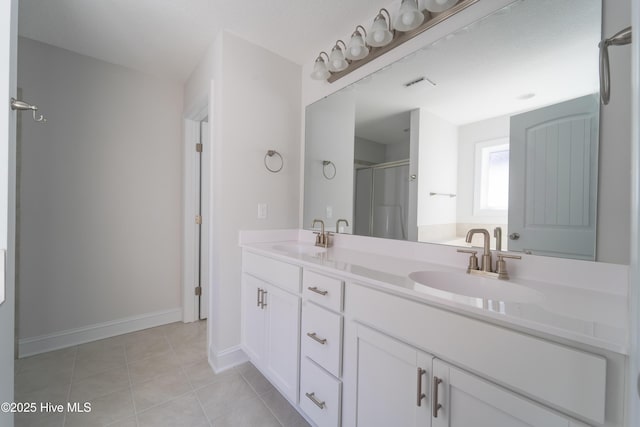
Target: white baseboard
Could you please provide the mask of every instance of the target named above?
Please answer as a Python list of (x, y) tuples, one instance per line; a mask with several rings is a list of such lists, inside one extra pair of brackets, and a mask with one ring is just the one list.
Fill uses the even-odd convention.
[(216, 353), (212, 347), (209, 350), (209, 355), (208, 359), (213, 371), (217, 374), (239, 365), (248, 361), (249, 359), (242, 349), (240, 345), (237, 345)]
[(20, 339), (18, 343), (20, 358), (89, 342), (149, 328), (175, 322), (182, 320), (182, 308), (175, 309), (144, 314), (116, 320), (58, 332), (31, 338)]

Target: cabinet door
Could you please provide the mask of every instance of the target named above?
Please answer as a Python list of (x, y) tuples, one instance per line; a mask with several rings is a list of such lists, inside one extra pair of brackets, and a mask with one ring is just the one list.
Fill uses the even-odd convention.
[(298, 386), (299, 342), (300, 298), (273, 286), (268, 286), (264, 295), (264, 301), (266, 305), (266, 331), (265, 335), (266, 343), (266, 364), (265, 368), (269, 377), (280, 390), (284, 394), (293, 402), (297, 402)]
[(265, 313), (265, 309), (261, 308), (259, 290), (265, 289), (267, 285), (263, 282), (247, 274), (243, 274), (242, 307), (242, 336), (243, 347), (247, 355), (256, 366), (261, 366), (264, 352), (265, 323), (264, 325)]
[[(434, 359), (433, 366), (432, 393), (437, 393), (437, 401), (441, 406), (432, 418), (432, 427), (561, 427), (576, 427), (585, 425), (533, 402), (494, 384), (438, 360)], [(435, 389), (437, 380), (441, 381), (437, 386), (437, 392)]]
[(429, 388), (431, 374), (432, 356), (361, 325), (357, 325), (357, 425), (364, 427), (379, 426), (383, 427), (394, 426), (428, 426), (430, 421)]

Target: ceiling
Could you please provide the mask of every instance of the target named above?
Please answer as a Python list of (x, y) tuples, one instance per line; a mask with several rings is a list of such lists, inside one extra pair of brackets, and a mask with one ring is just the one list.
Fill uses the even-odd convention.
[(320, 50), (328, 50), (336, 38), (347, 38), (356, 25), (373, 18), (380, 7), (388, 5), (389, 0), (139, 0), (20, 0), (19, 23), (19, 34), (28, 38), (151, 74), (182, 82), (186, 81), (207, 48), (219, 31), (226, 30), (299, 64), (311, 62)]
[[(407, 140), (406, 125), (394, 125), (400, 113), (421, 107), (457, 126), (499, 116), (526, 111), (593, 93), (598, 91), (598, 43), (600, 38), (601, 0), (524, 0), (516, 3), (437, 42), (353, 85), (349, 90), (356, 93), (356, 136), (382, 143), (399, 143)], [(424, 76), (436, 85), (430, 84), (427, 80), (408, 87), (403, 85)]]

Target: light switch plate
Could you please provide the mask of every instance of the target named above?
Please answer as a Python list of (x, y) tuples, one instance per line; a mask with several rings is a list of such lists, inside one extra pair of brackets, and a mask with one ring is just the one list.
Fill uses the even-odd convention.
[(267, 204), (265, 203), (258, 203), (258, 207), (257, 218), (260, 219), (267, 219)]

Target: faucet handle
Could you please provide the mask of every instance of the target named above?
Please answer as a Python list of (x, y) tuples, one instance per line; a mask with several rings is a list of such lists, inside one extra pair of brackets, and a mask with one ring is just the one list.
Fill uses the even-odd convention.
[(467, 269), (467, 273), (468, 273), (472, 270), (479, 270), (478, 259), (476, 255), (477, 254), (477, 250), (457, 249), (457, 252), (470, 254), (468, 267)]
[(321, 232), (314, 232), (312, 233), (316, 235), (315, 241), (315, 245), (317, 246), (321, 246), (322, 244), (322, 238), (323, 236)]
[(523, 258), (519, 255), (513, 255), (506, 253), (498, 252), (496, 255), (499, 261), (500, 260), (505, 258), (510, 259), (519, 259)]
[(509, 280), (505, 258), (512, 259), (521, 259), (522, 257), (518, 255), (512, 255), (504, 253), (497, 253), (496, 270), (497, 275), (498, 273), (498, 279), (505, 280)]

